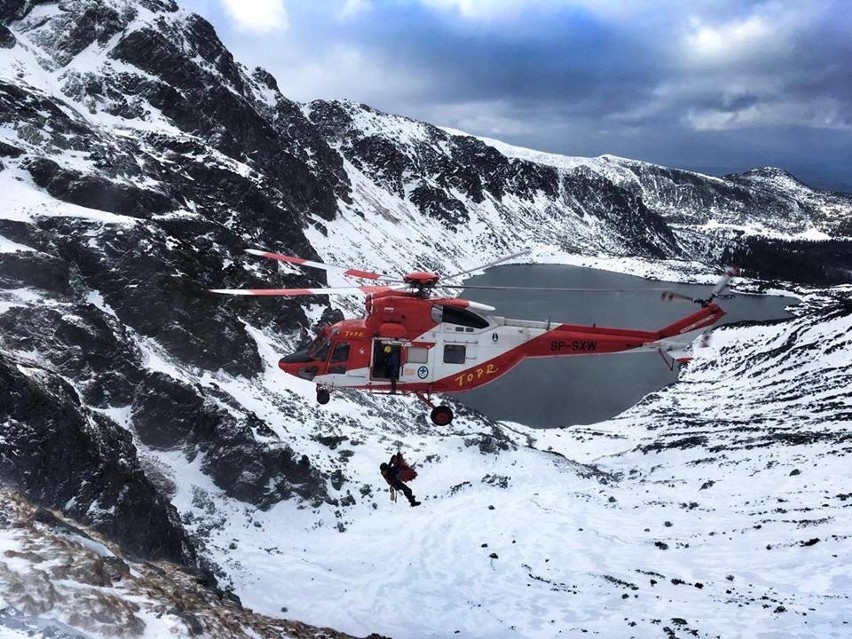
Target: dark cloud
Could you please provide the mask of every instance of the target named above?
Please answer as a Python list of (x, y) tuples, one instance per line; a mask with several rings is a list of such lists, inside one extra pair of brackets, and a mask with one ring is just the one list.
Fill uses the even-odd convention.
[(476, 16), (466, 15), (450, 2), (391, 0), (359, 3), (360, 9), (342, 16), (343, 1), (325, 0), (314, 2), (287, 2), (289, 31), (263, 35), (234, 32), (220, 15), (214, 23), (225, 41), (246, 64), (265, 66), (276, 76), (284, 93), (293, 99), (346, 98), (392, 112), (533, 148), (572, 155), (614, 154), (676, 166), (742, 168), (759, 165), (801, 167), (824, 183), (843, 182), (852, 158), (852, 16), (847, 0), (752, 2), (723, 0), (676, 3), (575, 0), (476, 2)]
[(510, 24), (472, 24), (458, 17), (453, 19), (418, 5), (392, 3), (381, 11), (364, 12), (348, 21), (346, 29), (341, 29), (335, 40), (368, 52), (371, 58), (383, 60), (395, 72), (383, 89), (393, 95), (393, 84), (397, 77), (413, 73), (430, 79), (428, 101), (437, 103), (508, 100), (529, 103), (536, 101), (552, 102), (597, 103), (611, 109), (630, 102), (635, 91), (650, 91), (649, 84), (660, 71), (657, 51), (633, 34), (607, 24), (591, 15), (574, 10), (540, 9), (524, 12), (520, 19)]

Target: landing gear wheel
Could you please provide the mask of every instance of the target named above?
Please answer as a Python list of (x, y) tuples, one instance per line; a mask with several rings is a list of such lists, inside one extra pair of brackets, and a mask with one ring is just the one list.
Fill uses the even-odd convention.
[(440, 405), (433, 409), (430, 416), (433, 423), (439, 426), (444, 426), (448, 425), (452, 422), (454, 415), (452, 409), (444, 405)]
[(325, 389), (318, 389), (316, 395), (317, 402), (322, 405), (327, 404), (330, 400), (330, 392)]

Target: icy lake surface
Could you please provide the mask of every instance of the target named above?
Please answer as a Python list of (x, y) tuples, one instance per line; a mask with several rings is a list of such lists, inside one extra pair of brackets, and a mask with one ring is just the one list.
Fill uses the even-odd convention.
[[(494, 419), (514, 421), (536, 427), (557, 427), (598, 422), (612, 417), (640, 400), (643, 396), (677, 380), (677, 366), (671, 371), (657, 352), (638, 352), (614, 355), (598, 355), (526, 360), (506, 375), (486, 386), (458, 396), (463, 403)], [(555, 265), (511, 265), (497, 267), (467, 281), (466, 285), (601, 288), (613, 291), (605, 293), (579, 292), (464, 290), (461, 297), (495, 306), (493, 314), (506, 317), (638, 329), (658, 329), (698, 309), (698, 305), (683, 301), (663, 302), (660, 291), (639, 289), (666, 289), (697, 298), (707, 298), (713, 285), (691, 285), (663, 282), (589, 268)], [(785, 308), (797, 301), (790, 297), (735, 294), (730, 298), (717, 301), (727, 314), (719, 325), (750, 320), (764, 320), (788, 317)]]

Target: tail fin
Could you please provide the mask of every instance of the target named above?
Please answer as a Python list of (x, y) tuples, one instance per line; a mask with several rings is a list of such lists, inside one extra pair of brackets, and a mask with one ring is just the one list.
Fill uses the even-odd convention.
[(665, 327), (657, 332), (659, 339), (680, 335), (705, 328), (715, 323), (726, 314), (717, 304), (711, 302), (697, 311)]

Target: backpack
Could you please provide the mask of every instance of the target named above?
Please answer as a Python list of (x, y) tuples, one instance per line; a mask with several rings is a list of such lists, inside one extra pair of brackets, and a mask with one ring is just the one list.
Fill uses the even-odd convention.
[(417, 477), (417, 473), (403, 458), (400, 452), (391, 457), (391, 464), (397, 468), (398, 468), (397, 477), (401, 482), (409, 482)]

